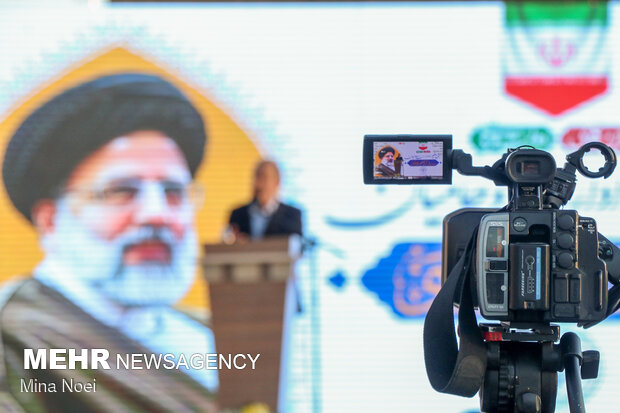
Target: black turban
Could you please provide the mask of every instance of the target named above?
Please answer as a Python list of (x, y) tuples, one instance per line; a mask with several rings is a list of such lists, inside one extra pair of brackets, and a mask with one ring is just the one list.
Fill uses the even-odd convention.
[(390, 152), (394, 155), (395, 155), (395, 151), (392, 147), (388, 146), (389, 147), (384, 147), (384, 148), (380, 150), (378, 155), (380, 159), (384, 159), (383, 158), (388, 152)]
[(31, 219), (31, 209), (38, 200), (58, 196), (57, 191), (66, 181), (76, 166), (89, 155), (116, 137), (140, 130), (158, 130), (174, 140), (186, 158), (191, 174), (194, 175), (202, 160), (206, 139), (205, 128), (201, 115), (185, 96), (173, 85), (157, 76), (137, 73), (126, 73), (106, 76), (78, 85), (56, 96), (35, 110), (16, 131), (8, 144), (3, 163), (3, 180), (9, 196), (15, 206), (27, 219)]

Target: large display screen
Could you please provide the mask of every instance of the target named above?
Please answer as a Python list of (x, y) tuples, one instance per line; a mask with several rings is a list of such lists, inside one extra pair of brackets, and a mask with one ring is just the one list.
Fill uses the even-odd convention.
[[(296, 287), (288, 294), (298, 301), (286, 313), (287, 328), (283, 340), (278, 411), (286, 413), (415, 411), (478, 412), (478, 400), (436, 393), (427, 381), (422, 346), (424, 316), (441, 286), (441, 238), (443, 217), (460, 208), (501, 208), (509, 201), (506, 189), (480, 177), (452, 176), (452, 185), (365, 185), (360, 173), (365, 160), (370, 163), (370, 180), (438, 183), (446, 144), (418, 138), (417, 148), (399, 137), (371, 146), (367, 158), (360, 147), (363, 135), (452, 134), (454, 147), (471, 154), (474, 166), (492, 165), (510, 148), (529, 145), (552, 153), (560, 167), (566, 155), (584, 143), (598, 140), (620, 150), (620, 89), (612, 87), (620, 80), (620, 5), (616, 2), (436, 2), (112, 3), (84, 0), (57, 2), (0, 2), (0, 158), (3, 168), (0, 195), (0, 376), (3, 410), (45, 412), (66, 402), (75, 412), (210, 411), (235, 357), (218, 353), (210, 285), (206, 278), (204, 245), (229, 241), (237, 228), (229, 224), (232, 212), (256, 199), (256, 165), (270, 159), (279, 167), (277, 200), (264, 210), (252, 208), (255, 225), (269, 227), (267, 217), (280, 204), (291, 206), (288, 217), (302, 215), (305, 254), (296, 264)], [(564, 324), (561, 331), (576, 330), (585, 349), (601, 351), (599, 379), (583, 381), (588, 411), (613, 412), (620, 369), (617, 353), (618, 317), (613, 317), (586, 331)], [(620, 203), (620, 172), (603, 181), (580, 177), (568, 207), (596, 220), (598, 230), (613, 241), (620, 241), (617, 207)], [(241, 345), (236, 361), (242, 378), (255, 385), (263, 379), (252, 372), (252, 362), (276, 364)], [(87, 361), (106, 359), (112, 369), (70, 368), (83, 353), (67, 350), (89, 349)], [(51, 392), (48, 377), (82, 384), (81, 392)], [(379, 176), (377, 169), (390, 150), (391, 164), (400, 163), (398, 179)], [(556, 412), (569, 412), (561, 374)], [(227, 303), (231, 312), (256, 297), (252, 293)], [(130, 366), (112, 364), (118, 354)], [(241, 337), (255, 326), (234, 329)], [(535, 171), (536, 165), (526, 165), (524, 173)], [(50, 369), (51, 362), (67, 368)]]

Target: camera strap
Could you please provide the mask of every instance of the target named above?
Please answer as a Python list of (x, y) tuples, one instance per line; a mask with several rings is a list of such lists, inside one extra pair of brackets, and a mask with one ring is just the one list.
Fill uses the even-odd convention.
[[(449, 274), (448, 278), (433, 302), (425, 318), (423, 338), (424, 342), (424, 352), (427, 375), (432, 386), (436, 391), (451, 394), (468, 397), (474, 396), (480, 388), (485, 374), (487, 359), (486, 346), (476, 320), (471, 292), (471, 284), (472, 262), (478, 230), (476, 229), (472, 235), (463, 254)], [(458, 318), (460, 345), (459, 349), (455, 332), (454, 315), (454, 303), (458, 304)]]

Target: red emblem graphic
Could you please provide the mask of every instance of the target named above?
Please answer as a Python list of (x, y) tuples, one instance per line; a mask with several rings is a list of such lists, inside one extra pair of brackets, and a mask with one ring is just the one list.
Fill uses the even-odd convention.
[(560, 68), (565, 65), (573, 56), (576, 52), (577, 47), (572, 42), (564, 40), (558, 37), (554, 37), (553, 39), (546, 41), (540, 41), (538, 48), (540, 57), (551, 66), (555, 68)]

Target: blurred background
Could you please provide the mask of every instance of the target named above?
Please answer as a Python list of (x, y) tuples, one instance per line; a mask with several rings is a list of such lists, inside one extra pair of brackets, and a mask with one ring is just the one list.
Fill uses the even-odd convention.
[[(620, 3), (591, 1), (556, 3), (518, 2), (229, 2), (4, 1), (0, 1), (0, 145), (3, 149), (13, 132), (33, 107), (64, 88), (96, 75), (125, 71), (143, 71), (171, 78), (196, 104), (206, 119), (209, 142), (205, 160), (196, 178), (205, 186), (205, 203), (196, 220), (201, 243), (220, 242), (231, 209), (250, 199), (253, 168), (259, 158), (275, 159), (282, 172), (282, 200), (303, 210), (305, 235), (316, 241), (316, 247), (298, 263), (299, 290), (303, 311), (294, 315), (288, 333), (287, 389), (282, 404), (285, 412), (409, 411), (477, 412), (478, 400), (438, 394), (431, 389), (423, 366), (422, 335), (423, 318), (440, 286), (442, 218), (459, 207), (503, 206), (507, 192), (480, 178), (455, 176), (451, 186), (364, 186), (362, 182), (362, 138), (364, 134), (412, 133), (453, 134), (454, 146), (472, 154), (476, 165), (492, 164), (509, 147), (528, 144), (551, 152), (558, 162), (585, 142), (600, 141), (620, 150), (620, 95), (614, 87), (620, 75)], [(29, 272), (42, 257), (34, 231), (8, 201), (3, 188), (0, 201), (0, 280)], [(618, 319), (614, 317), (582, 334), (583, 348), (601, 350), (600, 379), (583, 383), (587, 406), (594, 412), (612, 412), (620, 362), (616, 354)], [(597, 220), (600, 231), (613, 241), (620, 241), (617, 211), (620, 198), (618, 173), (607, 180), (580, 179), (569, 207)], [(180, 305), (200, 311), (209, 309), (207, 284), (200, 277)], [(567, 412), (564, 383), (560, 381), (557, 412)]]

